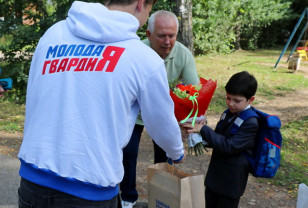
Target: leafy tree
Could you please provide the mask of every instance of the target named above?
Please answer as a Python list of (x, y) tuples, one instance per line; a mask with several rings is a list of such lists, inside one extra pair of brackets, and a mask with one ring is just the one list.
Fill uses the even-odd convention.
[(277, 21), (283, 18), (287, 17), (288, 11), (290, 4), (287, 0), (260, 0), (256, 1), (250, 0), (213, 0), (209, 1), (205, 0), (200, 0), (194, 5), (193, 10), (194, 22), (195, 50), (199, 53), (223, 52), (227, 53), (232, 52), (233, 49), (240, 49), (242, 44), (247, 49), (253, 49), (257, 47), (258, 40), (264, 28), (270, 25), (273, 21)]
[(231, 21), (236, 14), (237, 11), (234, 8), (234, 0), (200, 0), (194, 4), (193, 11), (193, 28), (195, 40), (195, 52), (198, 54), (204, 54), (214, 52), (222, 52), (227, 53), (231, 52), (233, 48), (231, 44), (235, 39), (235, 34), (232, 28), (232, 23)]
[(258, 46), (258, 41), (264, 29), (271, 25), (275, 21), (279, 21), (283, 19), (284, 20), (289, 17), (289, 12), (288, 10), (290, 6), (291, 2), (286, 1), (282, 0), (261, 0), (257, 1), (245, 0), (241, 0), (241, 4), (239, 6), (237, 10), (241, 12), (236, 16), (235, 24), (235, 28), (241, 30), (236, 30), (237, 35), (236, 44), (235, 42), (236, 49), (240, 49), (242, 45), (246, 49), (256, 49)]

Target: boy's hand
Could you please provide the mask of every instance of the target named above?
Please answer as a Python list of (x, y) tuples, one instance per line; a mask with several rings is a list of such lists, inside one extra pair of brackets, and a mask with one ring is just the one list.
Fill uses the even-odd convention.
[(187, 132), (188, 133), (200, 133), (201, 128), (205, 125), (201, 124), (198, 124), (196, 122), (194, 126), (191, 125), (193, 124), (183, 124), (182, 126)]

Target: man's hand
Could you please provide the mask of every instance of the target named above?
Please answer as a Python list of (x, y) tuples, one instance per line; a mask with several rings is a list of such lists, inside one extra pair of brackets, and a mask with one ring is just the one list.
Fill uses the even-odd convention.
[(183, 160), (177, 161), (178, 162), (173, 161), (174, 164), (178, 164), (183, 163), (186, 159), (187, 152), (188, 151), (184, 150), (184, 155), (182, 159)]

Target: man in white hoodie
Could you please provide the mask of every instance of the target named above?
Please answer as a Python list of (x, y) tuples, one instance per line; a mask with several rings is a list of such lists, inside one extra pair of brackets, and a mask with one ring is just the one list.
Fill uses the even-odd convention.
[(141, 42), (136, 32), (146, 21), (152, 6), (155, 0), (110, 0), (106, 7), (99, 3), (88, 3), (75, 1), (69, 11), (67, 19), (57, 23), (47, 30), (39, 42), (32, 60), (28, 82), (24, 137), (19, 154), (21, 164), (20, 171), (21, 181), (19, 191), (19, 201), (20, 207), (90, 207), (118, 207), (119, 184), (124, 174), (122, 162), (123, 154), (122, 150), (128, 143), (134, 127), (139, 110), (141, 110), (144, 124), (151, 137), (166, 151), (169, 158), (176, 162), (182, 162), (185, 157), (180, 130), (174, 114), (174, 106), (170, 97), (167, 78), (163, 60), (152, 50)]

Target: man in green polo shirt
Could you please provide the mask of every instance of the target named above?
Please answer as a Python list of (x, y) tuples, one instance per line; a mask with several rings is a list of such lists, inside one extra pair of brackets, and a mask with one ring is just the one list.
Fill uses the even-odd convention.
[[(176, 15), (171, 12), (165, 11), (157, 11), (150, 16), (148, 23), (148, 27), (146, 33), (148, 39), (142, 41), (157, 52), (164, 61), (169, 82), (180, 80), (188, 84), (198, 84), (199, 80), (193, 55), (185, 46), (176, 40), (177, 38), (179, 23)], [(120, 185), (122, 201), (122, 208), (132, 208), (138, 199), (138, 194), (136, 188), (136, 168), (139, 145), (141, 135), (144, 127), (140, 114), (138, 118), (129, 143), (123, 150), (124, 177)], [(166, 162), (168, 159), (164, 150), (162, 149), (153, 141), (154, 145), (154, 163)]]

